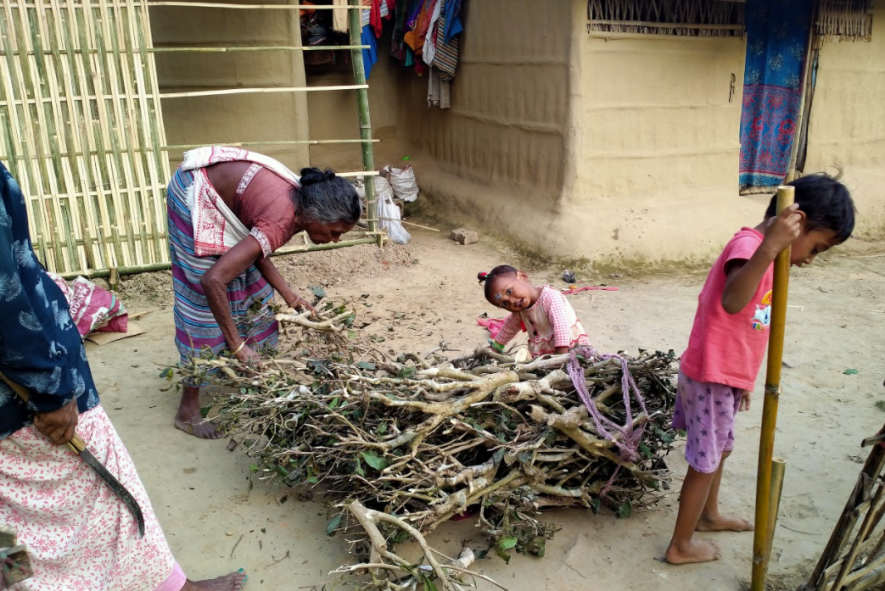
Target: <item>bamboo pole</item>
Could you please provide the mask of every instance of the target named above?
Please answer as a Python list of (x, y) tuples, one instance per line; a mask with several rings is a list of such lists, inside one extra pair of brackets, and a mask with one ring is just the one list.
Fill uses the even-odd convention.
[(255, 46), (233, 47), (164, 47), (150, 48), (148, 53), (178, 53), (182, 52), (213, 53), (250, 52), (275, 51), (319, 51), (365, 49), (370, 49), (369, 45), (335, 45), (333, 46)]
[(340, 90), (364, 90), (369, 87), (364, 83), (360, 85), (321, 86), (311, 87), (265, 87), (243, 88), (197, 91), (160, 93), (159, 97), (163, 99), (180, 98), (191, 98), (200, 97), (245, 94), (281, 93), (288, 92), (314, 92)]
[[(780, 391), (780, 382), (783, 354), (791, 249), (787, 248), (776, 256), (774, 267), (773, 295), (765, 392), (758, 464), (755, 521), (751, 591), (764, 591), (764, 587), (770, 553), (768, 548), (772, 485), (772, 462), (777, 414)], [(777, 210), (779, 214), (794, 202), (794, 188), (789, 186), (780, 186), (777, 193)]]
[[(351, 50), (354, 75), (354, 82), (360, 87), (357, 91), (357, 101), (360, 133), (360, 137), (364, 140), (371, 139), (371, 127), (368, 96), (365, 69), (361, 50)], [(368, 225), (369, 232), (377, 232), (376, 218), (377, 204), (375, 193), (374, 181), (370, 179), (365, 185)], [(354, 10), (349, 13), (349, 29), (350, 41), (352, 45), (360, 45), (362, 31), (360, 15), (358, 11)], [(363, 165), (364, 171), (375, 171), (373, 147), (370, 142), (361, 144)], [(354, 7), (360, 5), (360, 0), (348, 0), (349, 6)], [(377, 245), (382, 246), (381, 237)]]
[[(215, 3), (199, 2), (168, 1), (148, 1), (143, 3), (149, 7), (164, 6), (190, 7), (211, 8), (240, 9), (253, 10), (257, 9), (280, 10), (303, 10), (309, 7), (296, 5), (254, 4), (247, 5), (243, 4)], [(371, 6), (356, 5), (344, 6), (322, 5), (310, 5), (309, 10), (322, 10), (347, 9), (352, 10), (358, 14), (362, 10), (370, 10)]]
[[(368, 244), (376, 244), (380, 238), (374, 236), (341, 241), (337, 243), (319, 244), (312, 244), (305, 246), (282, 247), (270, 255), (275, 256), (307, 252), (321, 251), (344, 247)], [(148, 272), (155, 272), (171, 269), (171, 263), (166, 262), (146, 265), (116, 267), (116, 271), (120, 276)], [(72, 279), (79, 276), (90, 278), (110, 277), (112, 269), (98, 269), (64, 273), (60, 275), (66, 279)], [(382, 233), (381, 238), (385, 239)]]
[[(376, 143), (381, 140), (375, 139), (371, 139), (367, 140), (361, 139), (332, 139), (328, 140), (284, 140), (262, 141), (232, 142), (225, 142), (225, 146), (239, 147), (260, 146), (311, 145), (342, 144), (362, 143), (367, 142)], [(163, 146), (163, 151), (187, 150), (206, 146), (208, 144), (185, 144), (183, 145), (173, 145)]]
[(850, 535), (854, 530), (856, 523), (860, 516), (864, 504), (868, 503), (873, 485), (879, 476), (885, 463), (885, 448), (877, 444), (871, 451), (859, 476), (840, 517), (836, 524), (818, 563), (804, 588), (808, 590), (823, 591), (826, 587), (829, 577), (835, 570)]
[[(364, 142), (379, 143), (379, 139), (364, 140), (360, 139), (331, 139), (329, 140), (280, 140), (236, 142), (226, 142), (225, 146), (239, 147), (262, 146), (280, 146), (301, 144), (312, 145), (341, 144), (364, 143)], [(98, 151), (85, 152), (72, 151), (62, 147), (57, 153), (39, 153), (31, 156), (38, 158), (48, 158), (59, 157), (66, 158), (78, 156), (96, 156)], [(197, 144), (161, 145), (161, 151), (168, 152), (198, 148), (206, 146), (206, 143)], [(149, 147), (134, 145), (130, 147), (133, 155), (154, 151)], [(9, 159), (14, 156), (10, 153), (0, 151), (0, 160)], [(128, 128), (134, 130), (138, 126), (134, 124), (129, 124)], [(134, 111), (129, 115), (134, 118)], [(157, 186), (165, 187), (165, 183)], [(146, 181), (139, 186), (145, 186)]]
[[(259, 52), (264, 51), (320, 51), (362, 49), (368, 49), (371, 47), (367, 45), (350, 46), (352, 45), (337, 45), (333, 46), (242, 46), (220, 47), (158, 47), (147, 48), (147, 53), (180, 53), (184, 52), (207, 53)], [(26, 55), (32, 55), (33, 51), (15, 50), (11, 55), (15, 56)], [(86, 53), (99, 53), (100, 49), (88, 49)], [(67, 50), (58, 52), (63, 54)]]
[(872, 529), (876, 524), (874, 519), (885, 492), (885, 486), (879, 484), (878, 488), (870, 502), (864, 519), (860, 527), (855, 535), (855, 539), (849, 550), (842, 559), (842, 565), (836, 577), (833, 581), (832, 588), (836, 590), (840, 589), (849, 584), (854, 577), (849, 577), (862, 547)]
[(292, 246), (280, 248), (270, 256), (276, 256), (296, 253), (329, 250), (343, 247), (367, 244), (374, 244), (379, 240), (376, 236), (348, 240), (344, 240), (337, 243), (317, 244), (311, 244), (304, 246)]
[(772, 485), (770, 501), (771, 510), (769, 516), (767, 529), (768, 533), (767, 546), (769, 554), (770, 555), (779, 512), (779, 507), (781, 499), (786, 466), (785, 460), (781, 458), (773, 458), (772, 463)]

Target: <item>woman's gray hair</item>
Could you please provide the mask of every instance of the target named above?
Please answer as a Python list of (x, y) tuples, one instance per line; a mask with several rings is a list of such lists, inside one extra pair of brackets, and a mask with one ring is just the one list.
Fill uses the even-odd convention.
[(302, 214), (304, 221), (325, 224), (344, 223), (354, 225), (359, 219), (362, 212), (361, 202), (354, 186), (344, 178), (336, 176), (332, 170), (328, 169), (322, 171), (316, 168), (305, 168), (301, 170), (300, 190), (296, 192), (296, 205)]

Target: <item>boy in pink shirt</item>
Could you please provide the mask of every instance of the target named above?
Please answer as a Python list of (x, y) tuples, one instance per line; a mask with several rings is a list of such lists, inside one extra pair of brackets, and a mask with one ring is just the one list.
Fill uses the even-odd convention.
[(817, 255), (847, 240), (854, 228), (855, 211), (849, 190), (835, 179), (823, 174), (806, 176), (790, 183), (795, 189), (795, 204), (776, 216), (776, 199), (772, 198), (764, 221), (754, 228), (744, 228), (731, 239), (711, 270), (699, 297), (699, 303), (687, 350), (682, 356), (673, 421), (673, 428), (687, 431), (686, 457), (689, 467), (682, 489), (674, 533), (665, 557), (672, 565), (716, 560), (721, 556), (716, 544), (693, 538), (694, 531), (750, 531), (754, 527), (746, 519), (719, 514), (718, 496), (724, 462), (734, 447), (734, 422), (736, 412), (749, 409), (750, 397), (767, 347), (772, 294), (773, 262), (779, 252), (791, 246), (791, 265), (810, 264)]

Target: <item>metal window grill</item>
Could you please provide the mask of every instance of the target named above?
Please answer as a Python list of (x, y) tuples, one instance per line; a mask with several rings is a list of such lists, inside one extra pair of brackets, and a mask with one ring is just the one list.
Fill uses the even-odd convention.
[[(361, 143), (363, 170), (340, 173), (347, 177), (372, 177), (375, 173), (366, 81), (360, 42), (360, 11), (365, 9), (358, 0), (349, 0), (350, 45), (336, 48), (351, 50), (355, 83), (345, 86), (250, 88), (160, 93), (154, 55), (163, 52), (308, 51), (314, 48), (297, 46), (153, 48), (148, 10), (152, 6), (194, 6), (225, 10), (300, 10), (299, 4), (269, 5), (129, 0), (5, 0), (0, 8), (0, 157), (18, 180), (28, 201), (28, 217), (35, 249), (47, 268), (66, 277), (79, 275), (94, 276), (157, 270), (169, 267), (166, 221), (165, 192), (170, 175), (167, 153), (197, 146), (166, 145), (161, 101), (189, 97), (274, 92), (357, 91), (360, 139), (298, 140), (231, 144), (240, 146), (303, 144)], [(365, 231), (354, 233), (338, 244), (288, 246), (277, 253), (333, 248), (383, 241), (383, 233), (378, 230), (373, 182), (367, 182)]]

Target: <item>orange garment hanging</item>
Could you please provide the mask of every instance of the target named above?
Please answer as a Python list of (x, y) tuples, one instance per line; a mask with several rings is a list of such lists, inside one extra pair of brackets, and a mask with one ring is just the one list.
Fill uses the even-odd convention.
[(417, 25), (414, 30), (407, 32), (404, 37), (404, 42), (414, 51), (417, 56), (423, 54), (423, 49), (433, 13), (438, 0), (427, 0), (420, 12)]

